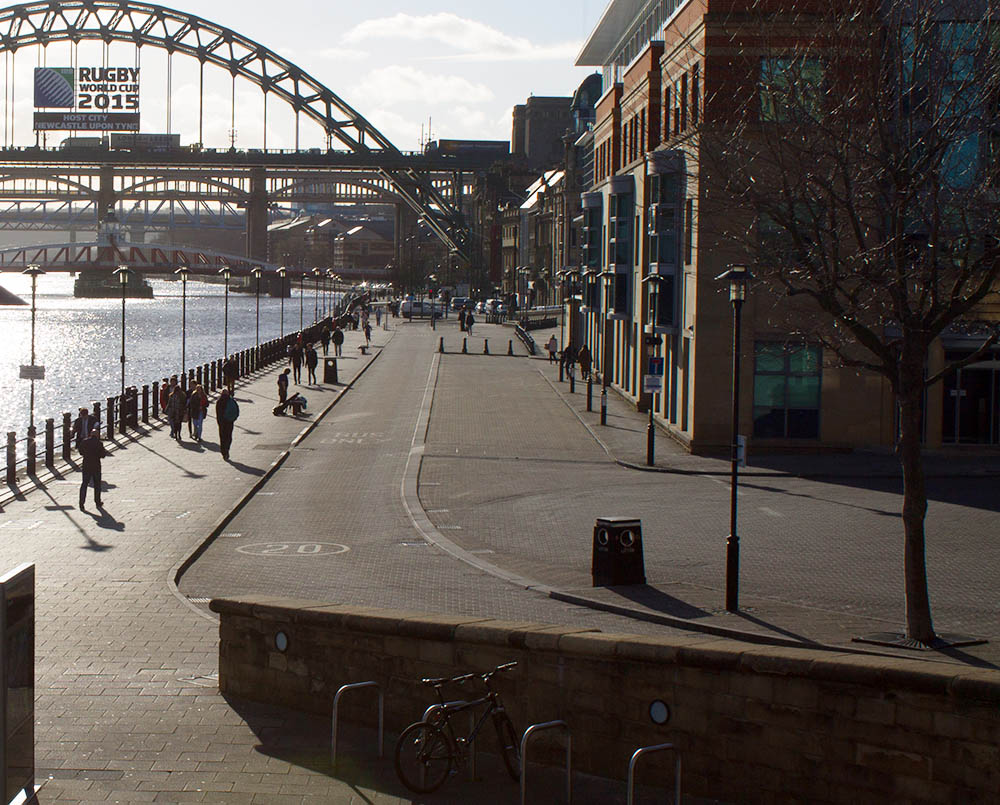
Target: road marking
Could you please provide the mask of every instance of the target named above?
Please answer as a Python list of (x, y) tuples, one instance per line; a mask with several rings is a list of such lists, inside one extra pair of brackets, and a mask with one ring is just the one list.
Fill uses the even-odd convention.
[(442, 525), (437, 527), (440, 530), (462, 530), (462, 526), (452, 525)]
[(190, 511), (186, 511), (182, 513), (178, 515), (177, 515), (175, 519), (183, 519), (189, 517), (191, 513)]
[(775, 510), (768, 507), (761, 506), (759, 509), (762, 512), (770, 516), (778, 518), (782, 518), (785, 516), (780, 512)]
[(426, 513), (430, 514), (434, 514), (447, 513), (451, 510), (448, 509), (426, 509)]
[(241, 546), (235, 550), (243, 554), (278, 557), (306, 558), (321, 555), (335, 555), (345, 553), (350, 550), (348, 546), (335, 543), (307, 542), (272, 542), (268, 543), (258, 543)]

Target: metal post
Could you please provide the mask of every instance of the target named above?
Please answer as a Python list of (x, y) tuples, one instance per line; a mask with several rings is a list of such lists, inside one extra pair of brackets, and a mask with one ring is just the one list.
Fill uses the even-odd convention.
[(332, 769), (336, 770), (337, 763), (338, 713), (340, 700), (343, 694), (349, 691), (373, 687), (377, 689), (378, 699), (378, 754), (380, 758), (384, 757), (384, 696), (381, 687), (377, 682), (368, 681), (345, 685), (340, 687), (335, 694), (332, 711), (331, 760)]
[(128, 420), (128, 400), (127, 395), (123, 392), (118, 401), (118, 432), (124, 435), (126, 433)]
[(561, 728), (566, 734), (566, 786), (565, 791), (567, 804), (571, 802), (572, 792), (572, 772), (571, 768), (572, 748), (572, 742), (570, 730), (565, 721), (557, 720), (529, 726), (524, 733), (521, 742), (520, 750), (521, 764), (520, 787), (520, 801), (522, 805), (527, 802), (526, 795), (527, 750), (529, 739), (538, 732), (554, 728)]
[(640, 758), (647, 754), (661, 751), (674, 750), (676, 754), (674, 789), (674, 805), (681, 805), (681, 756), (673, 744), (666, 743), (658, 745), (639, 748), (633, 754), (629, 763), (627, 775), (627, 805), (634, 805), (635, 797), (635, 770)]
[(47, 467), (51, 469), (54, 465), (54, 418), (47, 418), (45, 425), (45, 463)]
[(70, 460), (71, 450), (71, 414), (66, 411), (63, 415), (62, 426), (62, 456), (63, 460), (68, 462)]
[(591, 412), (592, 410), (592, 401), (593, 387), (592, 374), (589, 374), (587, 380), (586, 411)]
[(151, 391), (152, 399), (152, 415), (154, 418), (158, 418), (160, 414), (159, 407), (159, 381), (153, 381)]
[(732, 612), (738, 611), (739, 585), (739, 539), (737, 527), (738, 516), (739, 414), (740, 377), (741, 359), (741, 315), (743, 300), (735, 297), (733, 303), (734, 324), (732, 417), (730, 531), (727, 541), (726, 570), (726, 610)]
[(115, 398), (109, 397), (106, 401), (105, 415), (106, 423), (106, 434), (108, 439), (112, 439), (114, 436), (115, 414)]
[(225, 276), (225, 300), (224, 323), (224, 356), (228, 356), (228, 307), (229, 289), (230, 275), (227, 269), (224, 278)]
[(36, 471), (36, 429), (32, 424), (28, 429), (26, 453), (26, 470), (29, 475), (34, 475)]
[(9, 485), (14, 485), (16, 482), (16, 432), (7, 432), (6, 459), (6, 480)]
[(126, 359), (125, 350), (125, 339), (126, 291), (127, 277), (123, 273), (121, 282), (122, 296), (121, 335), (121, 354), (120, 358), (121, 364), (121, 394), (124, 395), (125, 383), (125, 363)]
[(304, 275), (300, 275), (300, 333), (303, 329), (304, 313)]
[(142, 388), (142, 422), (147, 425), (149, 421), (149, 395), (150, 389), (148, 384), (144, 384)]

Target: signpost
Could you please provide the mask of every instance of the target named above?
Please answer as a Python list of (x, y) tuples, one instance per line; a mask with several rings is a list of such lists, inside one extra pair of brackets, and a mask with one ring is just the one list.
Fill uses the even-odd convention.
[[(662, 393), (664, 366), (664, 358), (651, 356), (648, 360), (647, 372), (643, 377), (643, 391), (652, 395)], [(654, 424), (654, 410), (653, 399), (649, 401), (649, 419), (647, 429), (647, 466), (653, 466), (654, 462), (655, 429)]]
[(20, 365), (20, 379), (31, 380), (38, 380), (40, 381), (45, 379), (45, 366), (25, 365)]
[(33, 564), (23, 564), (0, 578), (0, 721), (0, 772), (2, 780), (4, 802), (30, 800), (35, 793), (34, 741), (35, 568)]

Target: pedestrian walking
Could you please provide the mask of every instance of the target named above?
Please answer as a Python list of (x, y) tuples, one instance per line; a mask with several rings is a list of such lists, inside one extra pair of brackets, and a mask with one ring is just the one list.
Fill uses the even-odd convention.
[(364, 324), (364, 333), (366, 341), (366, 345), (370, 345), (371, 335), (372, 329), (370, 324), (367, 320)]
[(466, 328), (469, 335), (473, 334), (472, 333), (473, 325), (475, 324), (475, 320), (473, 315), (470, 310), (466, 316), (465, 322)]
[(159, 388), (159, 410), (165, 414), (170, 391), (170, 387), (168, 378), (164, 377), (161, 381)]
[(279, 403), (284, 404), (287, 399), (289, 384), (289, 375), (291, 371), (289, 368), (285, 368), (279, 375), (277, 379), (277, 383), (279, 398)]
[(94, 426), (89, 433), (87, 438), (83, 440), (80, 450), (82, 457), (82, 478), (79, 499), (79, 509), (84, 511), (88, 486), (93, 483), (95, 504), (99, 507), (103, 506), (101, 493), (102, 487), (102, 469), (101, 460), (108, 455), (100, 438), (98, 428)]
[(316, 371), (318, 363), (318, 355), (313, 345), (310, 342), (305, 349), (305, 361), (307, 369), (307, 382), (310, 384), (317, 384)]
[(166, 413), (168, 421), (170, 425), (170, 437), (180, 441), (181, 439), (181, 428), (187, 407), (187, 401), (183, 390), (177, 382), (175, 378), (171, 378), (171, 390), (168, 397)]
[(324, 357), (328, 355), (328, 350), (331, 338), (331, 332), (328, 325), (324, 324), (322, 329), (320, 338), (322, 347)]
[(581, 379), (585, 380), (589, 380), (591, 371), (591, 354), (585, 342), (577, 352), (576, 358), (580, 368), (581, 375)]
[(574, 371), (576, 358), (576, 351), (571, 339), (564, 348), (562, 353), (561, 358), (565, 371), (570, 374)]
[(188, 397), (187, 404), (187, 415), (189, 423), (191, 437), (197, 442), (200, 443), (202, 439), (203, 424), (208, 404), (208, 398), (201, 384), (196, 384)]
[(239, 407), (236, 401), (227, 389), (223, 389), (215, 405), (215, 410), (218, 427), (220, 444), (220, 451), (224, 460), (229, 460), (235, 422), (239, 416)]
[(90, 431), (94, 428), (99, 428), (100, 424), (96, 417), (91, 415), (88, 408), (84, 407), (79, 409), (78, 416), (72, 426), (72, 433), (77, 451), (80, 452), (82, 443), (89, 437)]
[(344, 331), (337, 325), (332, 334), (332, 339), (335, 350), (335, 356), (340, 357), (342, 356), (342, 348), (345, 338)]
[(555, 362), (558, 349), (558, 342), (554, 333), (546, 343), (545, 346), (549, 356), (549, 363)]
[(382, 312), (382, 308), (378, 306), (375, 310), (376, 326), (381, 326)]
[(301, 371), (303, 356), (303, 346), (297, 342), (293, 346), (290, 355), (290, 360), (293, 372), (293, 381), (297, 384), (301, 382)]
[(234, 356), (229, 356), (223, 364), (223, 375), (225, 384), (232, 396), (235, 392), (235, 385), (239, 372), (238, 365)]

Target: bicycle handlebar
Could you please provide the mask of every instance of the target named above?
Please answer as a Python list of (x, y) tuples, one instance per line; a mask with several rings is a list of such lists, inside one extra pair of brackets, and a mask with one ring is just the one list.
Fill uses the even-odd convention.
[(422, 678), (420, 683), (436, 687), (439, 687), (445, 684), (462, 684), (472, 679), (477, 676), (485, 682), (488, 682), (491, 677), (497, 673), (509, 671), (516, 667), (518, 663), (515, 661), (502, 664), (489, 671), (477, 674), (473, 673), (469, 673), (449, 678)]

